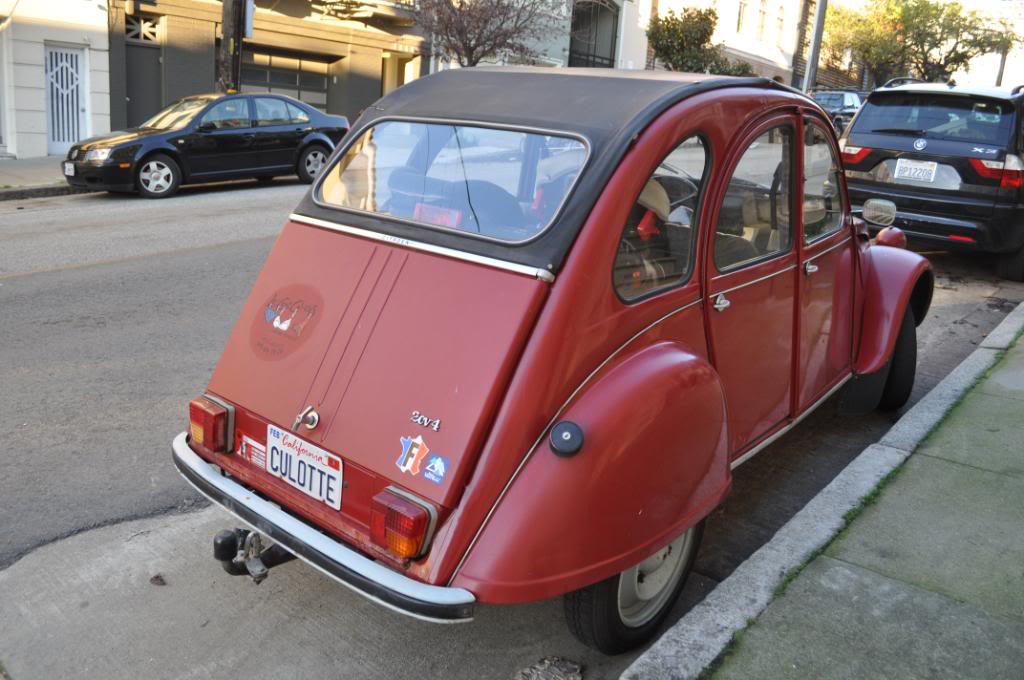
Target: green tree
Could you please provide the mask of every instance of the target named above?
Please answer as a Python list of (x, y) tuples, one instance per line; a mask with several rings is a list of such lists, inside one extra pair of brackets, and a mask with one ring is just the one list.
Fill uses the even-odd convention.
[(657, 59), (667, 66), (669, 70), (727, 75), (753, 75), (752, 67), (746, 62), (729, 60), (723, 53), (721, 45), (711, 44), (718, 18), (715, 9), (684, 8), (679, 15), (670, 10), (665, 16), (656, 16), (651, 19), (647, 32), (649, 44)]
[(840, 7), (831, 8), (826, 18), (826, 58), (834, 65), (840, 63), (845, 55), (850, 54), (869, 68), (879, 82), (909, 72), (927, 81), (943, 81), (979, 55), (1010, 49), (1019, 39), (1005, 27), (994, 31), (977, 12), (965, 10), (960, 3), (935, 0), (872, 0), (862, 11)]

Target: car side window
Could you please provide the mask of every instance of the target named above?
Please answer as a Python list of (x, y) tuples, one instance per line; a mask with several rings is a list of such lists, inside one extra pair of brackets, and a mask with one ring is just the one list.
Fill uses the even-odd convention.
[(838, 231), (844, 224), (844, 212), (839, 182), (839, 163), (835, 156), (827, 135), (821, 128), (815, 125), (808, 125), (805, 129), (803, 150), (804, 170), (803, 203), (804, 241), (808, 243)]
[(287, 108), (291, 123), (295, 124), (302, 123), (308, 123), (310, 119), (308, 114), (296, 105), (287, 102)]
[(692, 271), (695, 218), (708, 156), (703, 142), (698, 136), (691, 136), (669, 153), (646, 182), (630, 211), (618, 248), (613, 267), (613, 281), (617, 293), (625, 301), (635, 300), (650, 293), (683, 283), (688, 279)]
[(254, 99), (256, 110), (256, 126), (269, 126), (288, 125), (291, 121), (286, 102), (280, 99), (268, 97), (256, 97)]
[(791, 203), (792, 129), (788, 124), (768, 129), (749, 144), (732, 174), (718, 215), (713, 247), (714, 264), (719, 271), (729, 271), (779, 253), (787, 252), (791, 245), (790, 207)]
[(216, 129), (233, 129), (250, 127), (251, 123), (247, 100), (243, 98), (236, 98), (220, 102), (213, 106), (202, 118), (202, 123), (212, 123)]

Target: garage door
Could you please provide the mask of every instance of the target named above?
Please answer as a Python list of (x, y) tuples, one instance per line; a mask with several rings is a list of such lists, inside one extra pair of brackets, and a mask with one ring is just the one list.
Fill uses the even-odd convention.
[(327, 110), (328, 65), (334, 59), (330, 57), (248, 47), (244, 50), (241, 74), (242, 90), (248, 92), (268, 92), (290, 96), (305, 102), (318, 109)]

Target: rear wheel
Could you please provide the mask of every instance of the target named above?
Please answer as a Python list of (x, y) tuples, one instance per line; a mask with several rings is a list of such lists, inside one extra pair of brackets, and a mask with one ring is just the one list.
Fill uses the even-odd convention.
[(180, 186), (182, 174), (179, 166), (171, 157), (161, 154), (156, 154), (145, 159), (140, 163), (136, 172), (136, 182), (140, 195), (147, 198), (165, 198), (174, 195)]
[(1000, 256), (997, 265), (997, 274), (1002, 278), (1019, 282), (1024, 281), (1024, 247), (1020, 250)]
[(909, 400), (915, 381), (917, 352), (916, 329), (912, 310), (909, 305), (905, 311), (890, 363), (889, 372), (878, 408), (887, 411), (899, 409)]
[(327, 148), (318, 144), (310, 144), (300, 155), (297, 165), (297, 173), (300, 179), (306, 183), (312, 183), (321, 172), (326, 164), (329, 156), (329, 152)]
[(606, 654), (619, 654), (641, 645), (650, 640), (664, 621), (682, 589), (695, 559), (705, 524), (701, 522), (670, 544), (639, 564), (613, 577), (565, 595), (564, 606), (567, 623), (572, 633), (583, 643)]

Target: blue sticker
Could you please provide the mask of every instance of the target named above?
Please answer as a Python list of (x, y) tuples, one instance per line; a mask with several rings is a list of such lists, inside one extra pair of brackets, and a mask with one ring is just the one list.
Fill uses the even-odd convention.
[(423, 477), (436, 484), (442, 484), (449, 464), (447, 459), (437, 455), (432, 455), (423, 472)]

